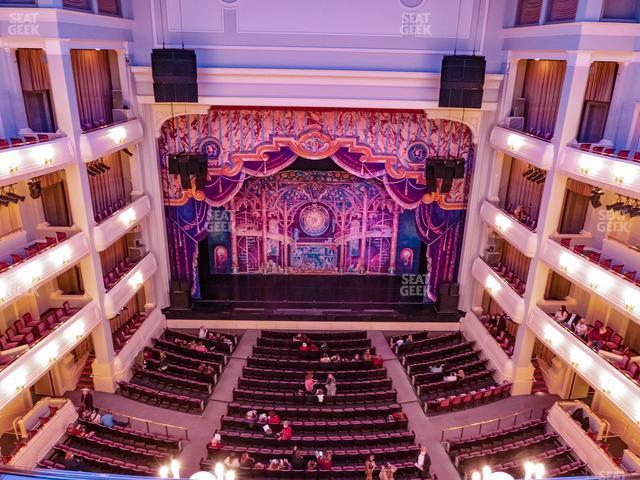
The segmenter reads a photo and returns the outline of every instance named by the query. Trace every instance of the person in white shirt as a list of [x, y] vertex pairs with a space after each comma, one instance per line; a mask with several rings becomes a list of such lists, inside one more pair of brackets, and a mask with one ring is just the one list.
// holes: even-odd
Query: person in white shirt
[[207, 337], [208, 330], [204, 327], [206, 326], [201, 326], [198, 334], [199, 338], [203, 339]]
[[418, 475], [420, 479], [429, 478], [429, 473], [431, 462], [430, 456], [428, 455], [426, 447], [421, 447], [420, 452], [416, 461], [415, 465], [418, 471]]
[[554, 314], [554, 319], [558, 322], [563, 323], [567, 321], [569, 317], [569, 313], [564, 305]]

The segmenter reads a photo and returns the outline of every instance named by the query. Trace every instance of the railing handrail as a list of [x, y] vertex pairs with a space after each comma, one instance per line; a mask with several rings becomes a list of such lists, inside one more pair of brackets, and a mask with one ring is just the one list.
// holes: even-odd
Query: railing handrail
[[[464, 429], [475, 427], [480, 427], [479, 431], [483, 430], [481, 426], [496, 422], [500, 424], [503, 420], [510, 419], [514, 419], [514, 425], [517, 420], [518, 416], [524, 413], [529, 413], [529, 419], [533, 418], [533, 413], [536, 408], [531, 406], [530, 408], [516, 412], [506, 416], [498, 417], [480, 422], [476, 422], [464, 425], [454, 427], [450, 427], [442, 430], [441, 441], [444, 441], [445, 434], [448, 432], [460, 430], [460, 438], [461, 440], [464, 433]], [[541, 411], [541, 418], [544, 411], [544, 407]]]
[[185, 427], [171, 424], [167, 423], [159, 422], [153, 420], [141, 418], [126, 414], [109, 409], [98, 409], [101, 415], [102, 415], [108, 410], [115, 416], [127, 418], [127, 419], [136, 421], [143, 422], [147, 425], [147, 432], [150, 433], [149, 428], [149, 424], [155, 425], [165, 428], [166, 436], [169, 437], [168, 431], [169, 428], [176, 429], [183, 431], [186, 440], [188, 440], [188, 429]]

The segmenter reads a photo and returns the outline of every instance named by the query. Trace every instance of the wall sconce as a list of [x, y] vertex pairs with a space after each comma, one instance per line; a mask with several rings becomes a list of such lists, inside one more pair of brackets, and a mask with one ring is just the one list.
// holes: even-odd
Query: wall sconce
[[580, 173], [584, 175], [589, 175], [590, 170], [589, 167], [583, 166], [581, 166], [579, 170]]
[[614, 176], [614, 183], [621, 185], [624, 183], [624, 177], [620, 176]]
[[129, 279], [128, 283], [132, 288], [136, 289], [140, 288], [143, 284], [144, 282], [144, 278], [142, 274], [142, 272], [138, 271]]
[[32, 285], [36, 283], [41, 279], [42, 273], [42, 269], [40, 263], [36, 261], [32, 263], [27, 267], [24, 270], [22, 274], [23, 278], [23, 282], [27, 285]]
[[52, 165], [54, 160], [55, 154], [54, 150], [51, 146], [45, 145], [47, 146], [41, 146], [36, 148], [34, 154], [35, 159], [44, 166]]
[[48, 365], [52, 364], [57, 361], [59, 352], [58, 347], [56, 343], [52, 343], [40, 353], [39, 359], [43, 365]]
[[562, 253], [559, 259], [559, 266], [560, 270], [566, 273], [574, 272], [577, 261], [570, 254], [566, 253]]
[[67, 332], [65, 336], [73, 342], [79, 341], [83, 337], [85, 332], [85, 328], [84, 321], [80, 320], [72, 325]]
[[[627, 291], [624, 301], [624, 308], [628, 311], [633, 313], [637, 310], [638, 300], [638, 296], [635, 292], [629, 291]], [[0, 291], [0, 297], [1, 295], [1, 289]]]
[[500, 288], [500, 286], [499, 282], [492, 277], [488, 277], [486, 280], [485, 287], [486, 288], [488, 292], [492, 294], [497, 292]]
[[3, 382], [3, 386], [6, 391], [11, 392], [19, 392], [25, 388], [27, 383], [25, 373], [22, 369], [15, 372], [11, 375]]
[[61, 248], [58, 252], [61, 267], [62, 266], [69, 264], [71, 260], [72, 256], [72, 251], [69, 245], [65, 245], [65, 246]]
[[119, 216], [121, 223], [128, 227], [134, 225], [137, 219], [137, 218], [135, 210], [132, 208], [130, 208], [121, 213]]
[[510, 134], [507, 138], [507, 146], [510, 150], [515, 151], [519, 150], [524, 144], [525, 142], [523, 138], [515, 134]]
[[127, 133], [125, 128], [121, 126], [112, 129], [109, 133], [110, 138], [112, 139], [114, 143], [119, 144], [123, 144], [125, 141], [127, 137]]
[[20, 167], [21, 159], [18, 153], [14, 152], [9, 152], [6, 156], [5, 161], [9, 171], [9, 173], [17, 173]]
[[508, 218], [501, 214], [498, 214], [495, 219], [495, 221], [496, 229], [500, 231], [500, 232], [504, 232], [508, 230], [511, 226], [511, 222]]

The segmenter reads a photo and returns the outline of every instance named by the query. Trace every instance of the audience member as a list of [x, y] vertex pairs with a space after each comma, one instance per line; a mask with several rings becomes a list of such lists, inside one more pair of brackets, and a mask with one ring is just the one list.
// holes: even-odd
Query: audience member
[[364, 352], [363, 357], [362, 357], [364, 361], [370, 361], [372, 360], [372, 356], [369, 349], [366, 349]]
[[306, 467], [306, 471], [316, 471], [317, 469], [317, 462], [313, 459], [311, 459], [307, 462]]
[[206, 326], [200, 326], [198, 336], [199, 338], [203, 339], [207, 338], [207, 334], [208, 332], [207, 328], [204, 327]]
[[365, 480], [373, 480], [373, 473], [376, 467], [375, 458], [373, 454], [369, 454], [366, 458], [364, 464], [364, 468]]
[[333, 466], [332, 463], [332, 455], [329, 451], [317, 457], [317, 465], [319, 470], [331, 470]]
[[330, 396], [335, 396], [337, 391], [337, 386], [335, 378], [333, 374], [329, 373], [327, 376], [327, 379], [325, 385], [326, 391], [326, 395], [332, 397]]
[[421, 446], [419, 454], [415, 465], [417, 469], [418, 476], [422, 479], [429, 478], [429, 473], [431, 462], [431, 460], [426, 448], [426, 447]]
[[459, 380], [463, 380], [466, 376], [466, 375], [463, 369], [458, 369], [456, 375]]
[[291, 425], [289, 421], [284, 421], [282, 425], [282, 429], [278, 435], [277, 436], [278, 440], [285, 441], [286, 441], [290, 440], [293, 435], [293, 431]]
[[332, 361], [327, 353], [323, 353], [320, 358], [319, 361], [322, 363], [329, 363]]
[[243, 468], [253, 468], [256, 464], [256, 463], [255, 459], [250, 456], [248, 452], [243, 452], [240, 458], [239, 465]]
[[232, 451], [224, 460], [224, 464], [229, 468], [231, 468], [236, 469], [240, 467], [240, 461], [237, 453], [233, 452]]
[[66, 452], [64, 458], [63, 462], [66, 469], [74, 471], [83, 471], [83, 465], [81, 461], [75, 458], [74, 454], [71, 452]]
[[163, 371], [167, 370], [168, 366], [167, 364], [166, 353], [162, 350], [159, 355], [159, 360], [158, 369], [159, 371]]
[[584, 318], [581, 318], [575, 326], [574, 331], [576, 335], [584, 340], [586, 340], [589, 328]]
[[314, 377], [313, 373], [312, 372], [308, 372], [305, 376], [305, 381], [304, 383], [305, 387], [305, 391], [310, 394], [315, 394], [316, 392], [316, 386], [318, 382], [317, 381]]
[[604, 342], [607, 331], [607, 327], [603, 325], [597, 329], [593, 327], [587, 336], [588, 346], [593, 347], [597, 352], [601, 347], [603, 342]]
[[269, 412], [267, 422], [268, 425], [274, 427], [272, 426], [280, 425], [281, 421], [280, 416], [273, 410]]
[[210, 447], [211, 449], [215, 449], [217, 450], [222, 448], [222, 443], [220, 434], [216, 432], [214, 432], [214, 434], [210, 443]]
[[396, 470], [397, 472], [397, 467], [396, 467], [389, 463], [386, 463], [381, 469], [381, 471], [379, 475], [379, 479], [382, 480], [393, 480], [396, 478], [394, 477]]
[[86, 411], [86, 410], [90, 411], [94, 409], [93, 397], [89, 389], [87, 388], [83, 388], [82, 391], [81, 397], [80, 399], [81, 411]]
[[569, 319], [569, 313], [566, 308], [567, 307], [563, 305], [554, 315], [554, 319], [558, 322], [564, 323], [565, 322]]
[[444, 368], [444, 364], [440, 364], [438, 365], [432, 365], [429, 369], [430, 373], [443, 373]]
[[258, 421], [258, 412], [255, 410], [248, 410], [245, 415], [245, 419], [249, 425], [250, 427], [254, 427]]
[[294, 447], [291, 463], [293, 467], [294, 470], [303, 470], [305, 469], [305, 465], [306, 463], [305, 458], [302, 452], [298, 447]]
[[108, 409], [104, 413], [101, 418], [101, 424], [112, 429], [115, 426], [119, 426], [124, 427], [128, 425], [128, 422], [123, 422], [115, 420], [112, 412]]
[[373, 367], [376, 368], [382, 368], [384, 363], [384, 362], [383, 358], [381, 354], [378, 354], [373, 360]]
[[310, 350], [308, 344], [305, 342], [304, 342], [300, 345], [299, 350], [301, 352], [308, 352]]

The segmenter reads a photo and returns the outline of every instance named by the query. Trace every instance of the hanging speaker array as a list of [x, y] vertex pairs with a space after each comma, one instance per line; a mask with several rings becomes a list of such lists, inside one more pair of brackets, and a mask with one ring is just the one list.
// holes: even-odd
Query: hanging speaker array
[[197, 70], [195, 50], [163, 48], [153, 50], [151, 56], [152, 71], [154, 86], [154, 96], [156, 102], [197, 103], [198, 99]]
[[439, 107], [446, 108], [481, 108], [482, 104], [486, 65], [486, 60], [484, 56], [468, 55], [444, 55], [441, 70], [441, 82], [439, 100]]

